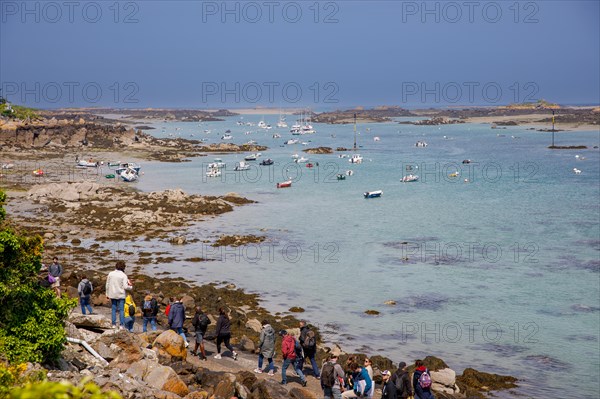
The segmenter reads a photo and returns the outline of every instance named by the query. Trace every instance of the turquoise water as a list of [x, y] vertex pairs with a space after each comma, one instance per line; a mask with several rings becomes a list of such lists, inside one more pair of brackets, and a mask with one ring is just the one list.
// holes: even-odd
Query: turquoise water
[[[259, 202], [193, 227], [186, 234], [202, 240], [177, 249], [165, 243], [149, 243], [186, 257], [203, 256], [216, 260], [199, 264], [182, 261], [153, 267], [202, 282], [231, 281], [252, 292], [260, 292], [268, 309], [282, 312], [294, 305], [307, 309], [303, 316], [326, 331], [326, 338], [343, 346], [408, 362], [433, 353], [459, 372], [466, 367], [516, 376], [523, 379], [518, 393], [531, 397], [563, 398], [567, 386], [570, 397], [597, 398], [600, 390], [599, 338], [600, 320], [600, 211], [598, 207], [600, 168], [598, 131], [556, 133], [557, 145], [588, 145], [588, 150], [547, 150], [551, 135], [517, 127], [494, 131], [487, 125], [416, 126], [391, 123], [358, 125], [358, 142], [365, 163], [354, 166], [334, 155], [307, 155], [301, 152], [305, 145], [281, 146], [291, 136], [286, 128], [256, 132], [256, 127], [237, 126], [235, 116], [222, 123], [157, 123], [151, 134], [164, 137], [170, 134], [217, 142], [226, 129], [232, 129], [233, 142], [240, 144], [252, 139], [271, 148], [261, 157], [275, 160], [274, 167], [255, 167], [244, 173], [231, 171], [243, 155], [221, 155], [229, 167], [221, 178], [206, 179], [203, 168], [214, 156], [200, 157], [183, 164], [144, 163], [144, 176], [136, 185], [145, 191], [179, 187], [190, 193], [221, 194], [234, 191]], [[354, 127], [314, 124], [318, 134], [294, 137], [310, 142], [308, 146], [352, 147]], [[200, 242], [222, 233], [267, 235], [267, 243], [234, 249], [215, 249]], [[399, 183], [407, 164], [413, 165], [412, 173], [422, 176], [417, 183]], [[320, 165], [311, 169], [291, 163], [294, 152]], [[276, 190], [275, 184], [288, 176], [295, 178], [292, 188]], [[364, 200], [363, 191], [384, 190], [382, 198]], [[334, 175], [351, 168], [355, 174], [339, 182]], [[367, 308], [381, 312], [377, 317], [363, 314]], [[260, 115], [246, 115], [243, 120], [258, 122]], [[415, 148], [417, 140], [427, 141], [428, 148]], [[275, 127], [277, 115], [264, 118]], [[271, 134], [280, 131], [282, 139], [273, 139]], [[395, 307], [383, 303], [389, 300], [397, 301]], [[459, 178], [447, 177], [458, 170]], [[465, 159], [473, 160], [468, 166], [461, 163]], [[583, 171], [575, 176], [574, 166]]]

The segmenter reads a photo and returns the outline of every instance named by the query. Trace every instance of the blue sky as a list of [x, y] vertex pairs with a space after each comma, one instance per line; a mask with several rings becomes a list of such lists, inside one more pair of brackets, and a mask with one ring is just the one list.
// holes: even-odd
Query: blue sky
[[331, 108], [359, 105], [394, 104], [409, 107], [504, 104], [543, 98], [565, 104], [600, 103], [600, 9], [598, 1], [486, 1], [482, 2], [340, 1], [119, 1], [77, 1], [66, 7], [63, 1], [0, 1], [0, 83], [10, 101], [45, 108], [73, 106], [226, 108], [252, 106]]

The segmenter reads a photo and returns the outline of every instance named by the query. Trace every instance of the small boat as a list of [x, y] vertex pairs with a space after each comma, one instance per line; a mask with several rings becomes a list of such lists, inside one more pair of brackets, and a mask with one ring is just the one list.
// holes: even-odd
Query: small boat
[[349, 156], [346, 154], [340, 154], [339, 153], [338, 158], [343, 159], [343, 158], [347, 158]]
[[220, 177], [222, 173], [220, 169], [214, 168], [209, 168], [205, 175], [208, 177]]
[[290, 157], [292, 157], [292, 159], [298, 159], [299, 157], [299, 155], [298, 154], [294, 154]]
[[276, 187], [279, 188], [284, 188], [291, 187], [293, 181], [289, 180], [288, 181], [277, 183]]
[[209, 169], [222, 169], [226, 168], [226, 164], [223, 162], [221, 158], [215, 158], [213, 163], [209, 163], [208, 166]]
[[262, 161], [261, 161], [260, 165], [265, 166], [273, 165], [274, 163], [275, 162], [271, 159], [266, 159]]
[[311, 163], [307, 163], [305, 166], [308, 168], [311, 168], [315, 166]]
[[295, 139], [290, 139], [286, 141], [285, 144], [288, 145], [298, 144], [299, 142], [299, 140]]
[[230, 134], [224, 134], [221, 138], [221, 140], [229, 140], [233, 139], [233, 136]]
[[380, 141], [380, 137], [376, 136], [372, 139], [376, 142], [379, 142]]
[[462, 161], [462, 164], [470, 164], [471, 162], [471, 160], [470, 159], [466, 159]]
[[125, 163], [120, 163], [116, 169], [115, 174], [119, 175], [123, 172], [128, 169], [133, 169], [138, 175], [141, 168], [141, 166], [135, 163], [131, 162], [127, 162]]
[[250, 168], [250, 166], [243, 161], [242, 161], [238, 163], [234, 169], [236, 171], [242, 171], [249, 170]]
[[275, 135], [274, 133], [272, 137], [275, 139], [280, 138], [281, 138], [281, 135], [276, 133]]
[[336, 176], [337, 180], [344, 180], [346, 179], [346, 175], [342, 174], [337, 174]]
[[244, 158], [245, 161], [256, 161], [258, 156], [256, 155], [258, 154], [251, 154], [245, 157]]
[[12, 169], [14, 168], [14, 164], [12, 163], [4, 163], [6, 164], [2, 164], [1, 169]]
[[97, 167], [99, 166], [99, 162], [93, 162], [91, 159], [87, 161], [85, 160], [79, 160], [77, 164], [77, 166], [84, 167]]
[[132, 168], [127, 168], [127, 169], [120, 173], [120, 176], [124, 182], [132, 182], [137, 181], [139, 177], [138, 172], [134, 171], [136, 170]]
[[410, 174], [405, 176], [400, 180], [403, 182], [414, 182], [418, 181], [419, 177], [420, 176]]
[[106, 177], [105, 178], [109, 179], [113, 179], [115, 178], [115, 174], [108, 174], [104, 176]]
[[351, 170], [348, 170], [344, 173], [348, 176], [351, 176], [355, 173]]
[[257, 126], [260, 128], [264, 128], [263, 129], [267, 127], [268, 125], [262, 120], [260, 121], [259, 121]]
[[35, 176], [43, 176], [44, 174], [43, 170], [39, 168], [35, 170], [31, 173]]
[[448, 175], [451, 178], [455, 178], [459, 176], [459, 172], [457, 171], [455, 172], [454, 172]]
[[417, 141], [415, 145], [417, 147], [426, 147], [429, 145], [424, 141]]
[[363, 159], [363, 157], [359, 154], [353, 154], [351, 158], [349, 160], [350, 163], [358, 164], [362, 163]]
[[578, 175], [581, 174], [581, 170], [577, 169], [578, 168], [573, 168], [574, 173]]
[[308, 161], [308, 159], [303, 157], [299, 157], [301, 158], [296, 158], [295, 161], [297, 163], [307, 163]]
[[225, 131], [226, 134], [230, 134], [231, 133], [231, 129], [230, 131], [229, 129]]
[[377, 198], [382, 196], [383, 192], [382, 190], [375, 190], [377, 191], [365, 192], [364, 194], [364, 198]]

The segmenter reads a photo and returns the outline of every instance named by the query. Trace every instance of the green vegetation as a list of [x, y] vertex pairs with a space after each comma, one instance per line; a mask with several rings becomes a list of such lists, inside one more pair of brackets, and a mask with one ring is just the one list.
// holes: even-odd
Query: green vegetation
[[557, 109], [561, 107], [557, 104], [553, 103], [551, 103], [543, 99], [541, 99], [535, 102], [531, 102], [517, 103], [508, 105], [508, 108], [523, 109], [534, 109], [547, 108], [551, 109], [553, 108]]
[[6, 194], [0, 190], [0, 356], [12, 364], [24, 362], [49, 362], [58, 359], [66, 339], [63, 323], [69, 312], [76, 304], [76, 299], [57, 298], [53, 290], [40, 286], [38, 277], [41, 267], [41, 258], [43, 247], [43, 242], [40, 236], [27, 237], [14, 230], [5, 219], [6, 213], [3, 206], [6, 199]]
[[25, 106], [10, 105], [1, 97], [0, 106], [0, 115], [8, 118], [28, 121], [42, 119], [36, 112], [33, 108], [23, 107]]

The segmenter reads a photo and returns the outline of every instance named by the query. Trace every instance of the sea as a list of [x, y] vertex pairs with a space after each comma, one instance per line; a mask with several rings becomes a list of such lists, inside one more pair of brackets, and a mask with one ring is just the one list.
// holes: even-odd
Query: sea
[[[327, 344], [339, 343], [344, 350], [383, 355], [409, 364], [430, 354], [441, 358], [459, 374], [466, 368], [518, 377], [520, 388], [496, 393], [497, 397], [598, 398], [600, 387], [600, 183], [599, 131], [557, 132], [554, 136], [556, 145], [586, 145], [587, 149], [551, 151], [552, 134], [521, 125], [494, 129], [488, 124], [466, 124], [419, 126], [402, 123], [416, 118], [396, 118], [389, 122], [356, 125], [332, 125], [313, 123], [316, 134], [292, 136], [288, 129], [276, 128], [279, 115], [254, 115], [232, 116], [218, 122], [154, 122], [149, 133], [157, 137], [181, 137], [217, 144], [228, 129], [234, 143], [242, 144], [252, 140], [268, 147], [247, 171], [235, 172], [234, 167], [246, 154], [211, 154], [180, 163], [145, 162], [142, 166], [143, 175], [135, 185], [144, 192], [178, 188], [194, 194], [219, 195], [235, 192], [256, 202], [182, 230], [190, 243], [178, 247], [157, 239], [134, 244], [140, 251], [169, 252], [179, 261], [147, 265], [147, 272], [168, 272], [200, 283], [233, 283], [249, 292], [259, 293], [265, 308], [286, 315], [293, 306], [306, 310], [296, 315], [319, 327]], [[222, 234], [266, 236], [265, 242], [245, 246], [213, 248], [211, 244]], [[227, 164], [220, 178], [205, 177], [206, 167], [217, 157]], [[349, 148], [347, 152], [319, 155], [306, 154], [302, 150], [321, 146]], [[262, 120], [274, 127], [270, 130], [237, 124]], [[361, 164], [351, 164], [346, 156], [358, 153], [364, 158]], [[382, 190], [382, 197], [365, 199], [364, 192]], [[406, 174], [419, 175], [418, 181], [406, 183], [400, 181]], [[312, 167], [294, 162], [293, 155], [307, 158]], [[276, 183], [292, 179], [292, 187], [277, 189]], [[272, 166], [259, 166], [260, 161], [269, 158], [275, 162]], [[210, 259], [200, 263], [183, 260], [195, 257]], [[287, 115], [290, 127], [298, 116]], [[294, 137], [299, 144], [283, 144]], [[418, 141], [427, 143], [427, 147], [416, 147]], [[357, 150], [352, 150], [356, 136]]]

